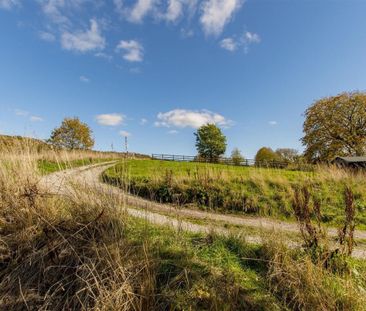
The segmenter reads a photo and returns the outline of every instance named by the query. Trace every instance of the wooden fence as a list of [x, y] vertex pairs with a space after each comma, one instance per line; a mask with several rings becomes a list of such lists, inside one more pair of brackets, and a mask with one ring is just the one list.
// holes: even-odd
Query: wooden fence
[[[235, 162], [230, 158], [221, 157], [216, 161], [212, 163], [217, 163], [226, 165], [249, 166], [263, 167], [280, 168], [286, 168], [288, 165], [288, 163], [279, 161], [265, 161], [259, 162], [252, 159], [245, 159], [239, 163]], [[154, 160], [170, 161], [185, 162], [196, 162], [209, 163], [212, 161], [196, 156], [179, 155], [165, 154], [152, 154], [151, 158]]]

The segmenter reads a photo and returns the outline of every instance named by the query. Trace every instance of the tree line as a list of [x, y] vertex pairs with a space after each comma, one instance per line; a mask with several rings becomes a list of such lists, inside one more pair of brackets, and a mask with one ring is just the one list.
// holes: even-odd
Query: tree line
[[[336, 156], [363, 156], [366, 152], [366, 92], [345, 92], [335, 96], [323, 98], [314, 102], [304, 113], [305, 119], [303, 126], [304, 135], [301, 141], [305, 148], [304, 154], [300, 154], [297, 150], [290, 148], [280, 148], [275, 151], [268, 147], [261, 147], [256, 154], [255, 159], [255, 163], [274, 163], [278, 162], [291, 163], [308, 163], [331, 162]], [[226, 138], [218, 127], [212, 123], [201, 127], [196, 134], [196, 145], [199, 156], [214, 162], [218, 160], [226, 151]], [[235, 148], [232, 152], [231, 157], [233, 162], [238, 164], [245, 160], [239, 149]]]
[[[338, 156], [363, 156], [366, 152], [366, 92], [345, 92], [336, 96], [326, 97], [314, 102], [304, 113], [305, 120], [303, 126], [304, 135], [301, 140], [305, 148], [303, 155], [293, 148], [280, 148], [274, 151], [269, 147], [263, 147], [258, 150], [255, 157], [256, 163], [270, 163], [281, 162], [288, 163], [305, 162], [310, 163], [329, 162]], [[81, 122], [78, 117], [73, 118], [65, 118], [59, 127], [54, 129], [48, 142], [57, 147], [71, 149], [91, 149], [94, 145], [91, 128], [85, 123]], [[195, 134], [197, 154], [201, 158], [210, 162], [217, 162], [225, 154], [227, 146], [227, 138], [216, 124], [207, 124], [200, 127]], [[239, 148], [234, 148], [231, 154], [231, 158], [234, 164], [239, 164], [245, 160]]]
[[[220, 162], [220, 159], [226, 151], [227, 145], [227, 139], [218, 126], [214, 124], [207, 124], [200, 127], [194, 135], [196, 136], [196, 146], [199, 158], [209, 162]], [[280, 163], [284, 165], [300, 161], [301, 157], [299, 153], [296, 149], [288, 148], [280, 148], [275, 151], [268, 147], [261, 147], [258, 151], [255, 157], [255, 165], [279, 165]], [[234, 148], [231, 154], [231, 160], [234, 165], [240, 165], [244, 163], [246, 159], [238, 148]]]

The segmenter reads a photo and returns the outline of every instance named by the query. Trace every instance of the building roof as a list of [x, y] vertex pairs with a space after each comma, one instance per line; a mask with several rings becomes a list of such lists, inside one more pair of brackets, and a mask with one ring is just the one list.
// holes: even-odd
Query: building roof
[[353, 157], [336, 157], [336, 161], [338, 159], [345, 161], [343, 162], [352, 163], [366, 162], [366, 156], [357, 156]]

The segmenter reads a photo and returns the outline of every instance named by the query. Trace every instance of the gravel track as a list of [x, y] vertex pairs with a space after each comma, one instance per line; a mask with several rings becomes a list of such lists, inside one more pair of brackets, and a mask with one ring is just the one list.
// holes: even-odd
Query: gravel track
[[[167, 225], [180, 230], [201, 233], [208, 233], [213, 231], [219, 234], [225, 235], [229, 235], [231, 232], [223, 227], [221, 223], [232, 225], [259, 229], [273, 233], [280, 232], [299, 234], [299, 230], [297, 224], [274, 220], [261, 217], [250, 217], [229, 215], [188, 209], [180, 209], [170, 205], [153, 202], [125, 193], [118, 188], [101, 182], [100, 177], [103, 171], [116, 164], [113, 162], [107, 162], [107, 163], [91, 165], [78, 168], [65, 170], [44, 176], [40, 182], [41, 186], [49, 193], [66, 195], [75, 193], [73, 184], [100, 192], [104, 195], [110, 195], [124, 203], [127, 212], [132, 216], [145, 219], [152, 223], [160, 225]], [[366, 248], [356, 247], [353, 252], [353, 256], [359, 258], [366, 258]], [[260, 236], [250, 236], [246, 235], [245, 238], [248, 243], [261, 243], [262, 239]], [[198, 220], [211, 221], [211, 223], [201, 225], [180, 219], [179, 217], [194, 219]], [[355, 230], [355, 239], [366, 239], [366, 231]], [[328, 237], [335, 237], [337, 234], [337, 229], [328, 228]], [[216, 224], [213, 222], [220, 222], [220, 224]], [[290, 246], [295, 243], [291, 242]]]

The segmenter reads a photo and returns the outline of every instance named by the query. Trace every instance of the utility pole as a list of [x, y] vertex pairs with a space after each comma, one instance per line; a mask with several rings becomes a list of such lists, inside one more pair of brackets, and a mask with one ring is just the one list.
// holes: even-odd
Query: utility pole
[[125, 136], [125, 146], [126, 158], [128, 155], [128, 136]]

